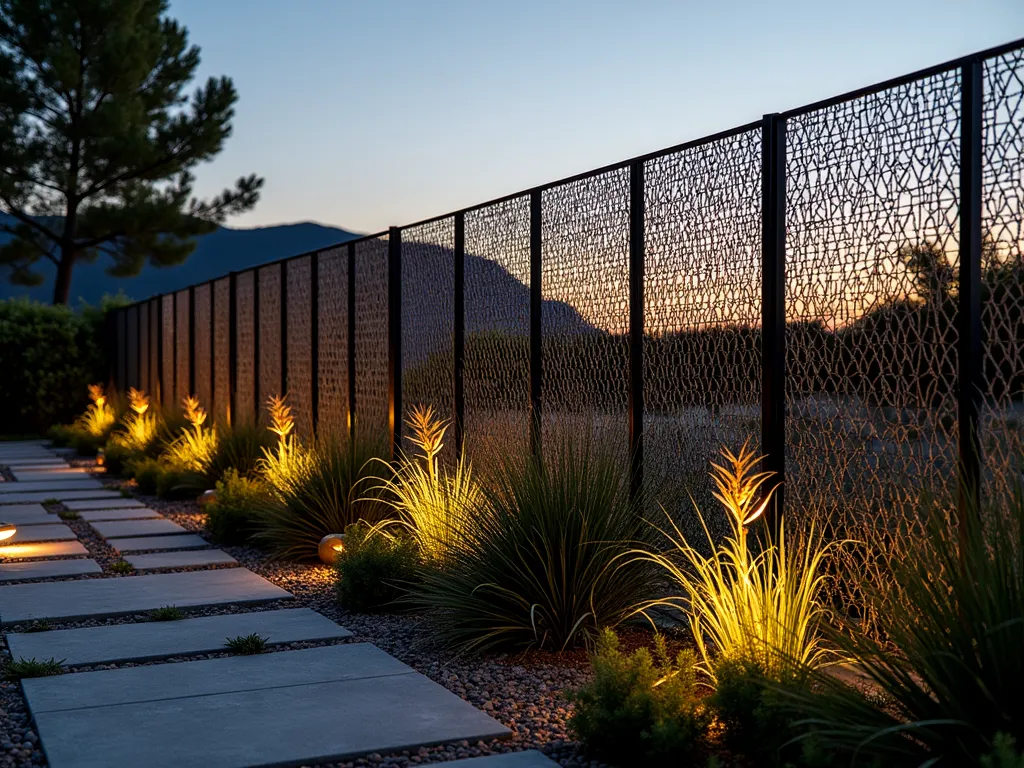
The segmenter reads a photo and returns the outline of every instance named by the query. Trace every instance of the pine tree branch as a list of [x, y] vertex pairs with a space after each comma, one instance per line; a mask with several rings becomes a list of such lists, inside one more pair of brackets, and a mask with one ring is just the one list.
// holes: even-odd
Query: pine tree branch
[[34, 219], [18, 209], [6, 195], [0, 194], [0, 199], [4, 202], [8, 209], [6, 213], [14, 218], [27, 225], [54, 241], [59, 241], [59, 235], [41, 224]]

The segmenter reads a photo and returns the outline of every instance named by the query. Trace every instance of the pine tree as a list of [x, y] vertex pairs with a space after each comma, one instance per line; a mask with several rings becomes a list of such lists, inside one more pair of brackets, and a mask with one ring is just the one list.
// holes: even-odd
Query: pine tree
[[239, 179], [234, 187], [207, 201], [192, 198], [193, 168], [217, 156], [230, 134], [237, 93], [229, 77], [211, 78], [190, 96], [185, 92], [200, 62], [199, 48], [189, 45], [186, 28], [167, 16], [168, 0], [0, 0], [0, 210], [9, 216], [0, 229], [13, 237], [0, 247], [0, 265], [6, 265], [11, 283], [38, 286], [44, 277], [32, 268], [42, 258], [57, 266], [53, 303], [67, 303], [75, 263], [109, 259], [108, 275], [126, 277], [137, 275], [147, 260], [156, 267], [181, 264], [195, 248], [195, 237], [212, 231], [228, 216], [253, 208], [264, 180], [253, 175]]

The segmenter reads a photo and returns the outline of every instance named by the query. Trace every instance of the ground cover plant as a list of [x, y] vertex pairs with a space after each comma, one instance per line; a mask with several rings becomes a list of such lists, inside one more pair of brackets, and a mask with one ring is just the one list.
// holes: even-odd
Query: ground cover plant
[[238, 655], [252, 655], [261, 654], [267, 651], [269, 638], [263, 637], [256, 633], [252, 633], [244, 636], [241, 635], [226, 639], [225, 645], [227, 649]]
[[565, 443], [537, 457], [507, 457], [483, 492], [480, 506], [446, 556], [442, 567], [423, 567], [410, 598], [412, 604], [436, 618], [438, 637], [459, 651], [538, 648], [557, 651], [593, 642], [602, 627], [613, 627], [631, 614], [637, 602], [650, 594], [652, 569], [650, 563], [627, 556], [633, 546], [650, 541], [653, 530], [642, 517], [642, 498], [629, 496], [628, 472], [620, 458], [602, 448], [574, 447]]
[[236, 469], [228, 469], [221, 480], [216, 482], [216, 499], [207, 505], [207, 528], [214, 540], [221, 544], [232, 545], [245, 544], [259, 527], [260, 510], [266, 506], [270, 492], [266, 483], [259, 479], [252, 479], [240, 474]]
[[62, 674], [62, 668], [63, 660], [57, 660], [53, 658], [43, 660], [19, 658], [10, 660], [3, 667], [3, 678], [8, 681], [16, 681], [28, 678], [34, 678], [52, 676]]
[[341, 606], [347, 610], [370, 612], [393, 606], [398, 599], [406, 594], [415, 577], [420, 560], [419, 549], [415, 540], [407, 535], [390, 533], [386, 530], [360, 522], [346, 527], [344, 545], [335, 562], [336, 580], [336, 596]]
[[168, 605], [153, 610], [149, 612], [148, 616], [151, 621], [159, 622], [166, 621], [177, 621], [185, 618], [185, 613], [177, 607], [172, 605]]

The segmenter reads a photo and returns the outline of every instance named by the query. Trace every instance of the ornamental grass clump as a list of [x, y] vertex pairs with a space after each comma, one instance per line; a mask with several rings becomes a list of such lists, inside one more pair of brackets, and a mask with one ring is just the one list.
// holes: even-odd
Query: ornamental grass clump
[[102, 384], [93, 384], [88, 386], [89, 396], [91, 402], [84, 413], [77, 419], [76, 425], [81, 431], [94, 438], [105, 438], [116, 423], [116, 415], [104, 391]]
[[1018, 477], [1012, 498], [996, 499], [983, 511], [967, 502], [958, 525], [951, 511], [930, 500], [924, 501], [919, 529], [897, 534], [901, 558], [893, 559], [889, 575], [862, 585], [877, 614], [882, 635], [829, 633], [863, 679], [858, 686], [829, 675], [814, 675], [814, 689], [793, 691], [792, 697], [826, 746], [855, 766], [992, 765], [1000, 754], [1007, 755], [1009, 739], [1024, 745], [1024, 537], [1024, 490]]
[[666, 552], [643, 551], [634, 553], [642, 561], [655, 565], [682, 594], [652, 600], [643, 605], [641, 611], [657, 606], [681, 609], [688, 617], [700, 657], [700, 669], [714, 685], [717, 664], [722, 661], [742, 663], [760, 671], [768, 680], [783, 681], [828, 663], [833, 656], [823, 643], [820, 630], [828, 614], [823, 599], [825, 580], [823, 564], [837, 544], [825, 544], [813, 525], [806, 534], [787, 536], [784, 520], [779, 521], [777, 535], [762, 529], [758, 542], [748, 542], [749, 526], [760, 518], [770, 503], [774, 488], [766, 488], [772, 474], [755, 470], [761, 459], [745, 443], [738, 455], [724, 448], [725, 466], [712, 465], [717, 498], [725, 507], [732, 532], [716, 545], [699, 508], [698, 515], [707, 538], [709, 556], [693, 548], [672, 521], [670, 530], [662, 532], [671, 544]]
[[179, 436], [170, 443], [161, 458], [174, 468], [199, 475], [203, 475], [212, 463], [216, 455], [218, 441], [217, 430], [213, 427], [204, 427], [208, 415], [196, 396], [186, 396], [183, 400], [184, 415], [190, 426], [182, 431]]
[[104, 451], [107, 472], [118, 474], [131, 469], [133, 462], [147, 455], [157, 446], [161, 424], [155, 409], [150, 409], [150, 398], [142, 391], [130, 388], [128, 393], [129, 409], [121, 419], [121, 428], [113, 433], [107, 441]]
[[474, 481], [471, 464], [462, 456], [451, 470], [441, 465], [439, 460], [448, 423], [438, 418], [432, 406], [416, 406], [407, 421], [412, 433], [408, 439], [419, 450], [404, 454], [397, 470], [391, 475], [389, 462], [381, 461], [387, 469], [387, 476], [382, 478], [377, 490], [382, 492], [398, 515], [398, 523], [408, 531], [418, 544], [424, 559], [443, 566], [452, 550], [463, 540], [465, 529], [472, 523], [481, 499], [480, 489]]
[[627, 557], [632, 548], [650, 542], [653, 529], [642, 519], [642, 499], [629, 493], [628, 461], [607, 451], [561, 445], [539, 457], [506, 457], [485, 489], [472, 519], [462, 530], [444, 559], [443, 568], [423, 568], [409, 601], [436, 618], [438, 636], [460, 651], [539, 648], [557, 651], [593, 642], [602, 627], [612, 627], [630, 615], [635, 605], [650, 593], [652, 569], [650, 563]]
[[299, 442], [293, 431], [295, 423], [291, 408], [286, 402], [287, 396], [275, 396], [268, 397], [267, 408], [271, 423], [269, 431], [277, 435], [276, 445], [272, 448], [264, 448], [262, 457], [257, 463], [256, 468], [273, 489], [282, 496], [292, 493], [306, 481], [311, 471], [314, 460], [312, 453]]
[[388, 515], [389, 509], [374, 489], [373, 467], [387, 454], [384, 442], [357, 437], [350, 442], [327, 437], [316, 444], [309, 454], [308, 467], [288, 482], [274, 488], [258, 511], [256, 522], [258, 528], [252, 537], [252, 541], [264, 547], [275, 557], [281, 559], [308, 560], [317, 559], [319, 541], [327, 534], [344, 532], [346, 527], [361, 520], [375, 524]]

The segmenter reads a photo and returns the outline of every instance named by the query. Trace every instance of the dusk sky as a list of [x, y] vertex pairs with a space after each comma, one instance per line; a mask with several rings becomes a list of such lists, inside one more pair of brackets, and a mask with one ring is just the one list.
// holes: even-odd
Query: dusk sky
[[605, 0], [380, 0], [357, 2], [343, 0], [172, 0], [171, 11], [203, 51], [200, 76], [231, 75], [240, 93], [234, 134], [222, 155], [198, 172], [197, 192], [215, 193], [241, 175], [254, 172], [266, 177], [265, 193], [257, 210], [228, 222], [232, 226], [257, 226], [311, 220], [366, 233], [440, 214], [554, 179], [715, 132], [797, 106], [1024, 36], [1024, 0], [861, 0], [857, 2], [612, 2]]

